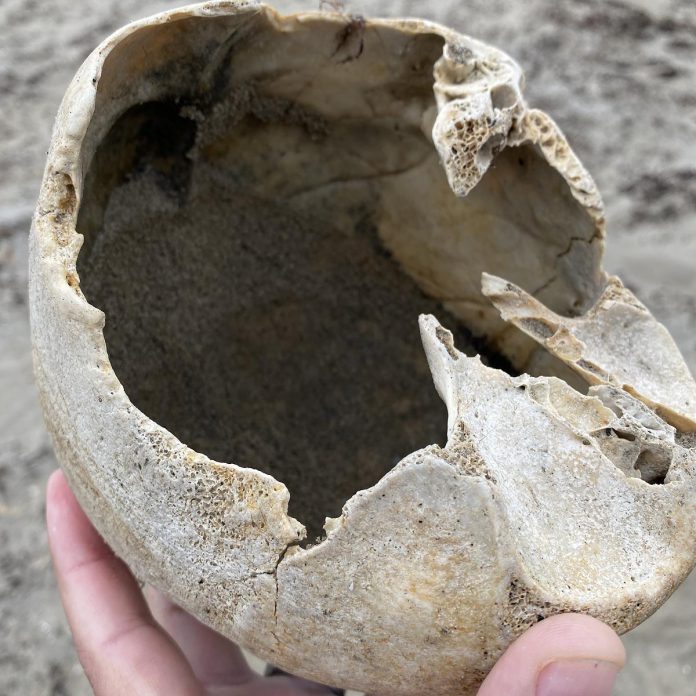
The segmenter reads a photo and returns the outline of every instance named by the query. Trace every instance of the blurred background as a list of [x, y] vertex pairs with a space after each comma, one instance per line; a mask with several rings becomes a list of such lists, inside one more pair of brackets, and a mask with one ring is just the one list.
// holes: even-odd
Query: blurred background
[[[344, 12], [380, 16], [420, 16], [444, 23], [505, 50], [520, 63], [526, 73], [528, 102], [549, 112], [559, 123], [577, 153], [596, 179], [606, 202], [609, 237], [606, 262], [670, 330], [696, 374], [696, 2], [690, 0], [357, 0], [344, 3]], [[31, 696], [81, 696], [91, 693], [76, 660], [52, 576], [43, 523], [43, 495], [46, 479], [56, 464], [42, 421], [32, 377], [26, 284], [27, 238], [54, 118], [63, 93], [79, 64], [104, 37], [127, 22], [176, 5], [162, 0], [0, 0], [0, 694]], [[618, 681], [617, 695], [696, 695], [696, 575], [690, 579], [654, 617], [625, 637], [630, 663]], [[318, 9], [319, 1], [277, 0], [280, 10]]]

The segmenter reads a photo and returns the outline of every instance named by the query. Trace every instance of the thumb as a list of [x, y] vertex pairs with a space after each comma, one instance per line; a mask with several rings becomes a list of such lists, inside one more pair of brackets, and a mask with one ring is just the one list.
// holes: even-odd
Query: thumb
[[477, 696], [610, 696], [618, 673], [625, 663], [625, 650], [617, 634], [605, 624], [591, 617], [577, 614], [566, 614], [552, 617], [537, 624], [513, 643], [502, 656], [487, 677]]

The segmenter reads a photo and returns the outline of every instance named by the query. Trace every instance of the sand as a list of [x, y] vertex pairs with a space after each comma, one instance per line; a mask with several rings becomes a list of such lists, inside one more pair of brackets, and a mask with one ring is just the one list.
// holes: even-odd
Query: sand
[[[442, 0], [436, 3], [412, 0], [365, 0], [348, 4], [350, 11], [388, 16], [419, 15], [451, 24], [460, 30], [496, 44], [518, 59], [527, 74], [529, 102], [552, 113], [597, 181], [605, 199], [609, 221], [608, 268], [619, 275], [670, 329], [694, 372], [696, 368], [696, 5], [692, 0], [577, 0], [572, 3], [542, 0]], [[32, 380], [26, 290], [27, 233], [43, 167], [52, 121], [63, 92], [79, 63], [101, 39], [127, 21], [172, 6], [160, 0], [46, 0], [4, 0], [0, 6], [0, 250], [0, 627], [0, 694], [81, 696], [90, 692], [75, 657], [51, 572], [43, 524], [43, 494], [46, 478], [56, 465], [42, 421]], [[696, 580], [693, 576], [655, 616], [625, 637], [630, 663], [618, 682], [616, 694], [685, 696], [696, 693]], [[314, 2], [279, 2], [280, 9], [317, 8]]]

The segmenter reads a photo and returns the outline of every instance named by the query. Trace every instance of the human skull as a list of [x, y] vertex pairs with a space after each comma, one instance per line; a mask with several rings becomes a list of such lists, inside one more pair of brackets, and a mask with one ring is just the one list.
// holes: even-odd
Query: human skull
[[[561, 611], [586, 612], [625, 632], [647, 618], [672, 592], [694, 566], [696, 386], [669, 334], [622, 283], [601, 270], [605, 218], [596, 186], [550, 117], [524, 103], [521, 69], [505, 53], [441, 26], [420, 20], [370, 20], [321, 11], [285, 17], [255, 2], [219, 1], [184, 8], [128, 25], [99, 46], [75, 75], [58, 114], [31, 238], [31, 308], [37, 382], [58, 457], [80, 502], [98, 530], [141, 580], [153, 584], [211, 627], [289, 672], [332, 685], [393, 696], [472, 693], [508, 644], [535, 622]], [[448, 414], [428, 383], [428, 365]]]

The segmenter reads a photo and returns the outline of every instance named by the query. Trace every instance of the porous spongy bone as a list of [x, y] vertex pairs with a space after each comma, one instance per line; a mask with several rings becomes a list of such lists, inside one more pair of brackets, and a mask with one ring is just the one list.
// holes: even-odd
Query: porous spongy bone
[[[139, 578], [161, 589], [207, 624], [290, 672], [332, 685], [393, 696], [473, 693], [498, 656], [521, 631], [554, 612], [586, 611], [624, 632], [639, 623], [666, 599], [694, 565], [694, 384], [666, 330], [600, 266], [605, 222], [597, 188], [550, 117], [525, 105], [520, 67], [502, 52], [443, 27], [416, 20], [368, 20], [321, 12], [285, 17], [254, 2], [213, 2], [177, 10], [130, 25], [108, 39], [90, 56], [71, 83], [59, 112], [32, 231], [30, 291], [36, 374], [46, 419], [62, 466], [91, 521]], [[308, 526], [313, 540], [324, 514], [336, 513], [319, 543], [303, 549]], [[428, 364], [448, 413], [447, 433], [429, 381]], [[428, 362], [423, 359], [415, 324], [418, 314]]]

